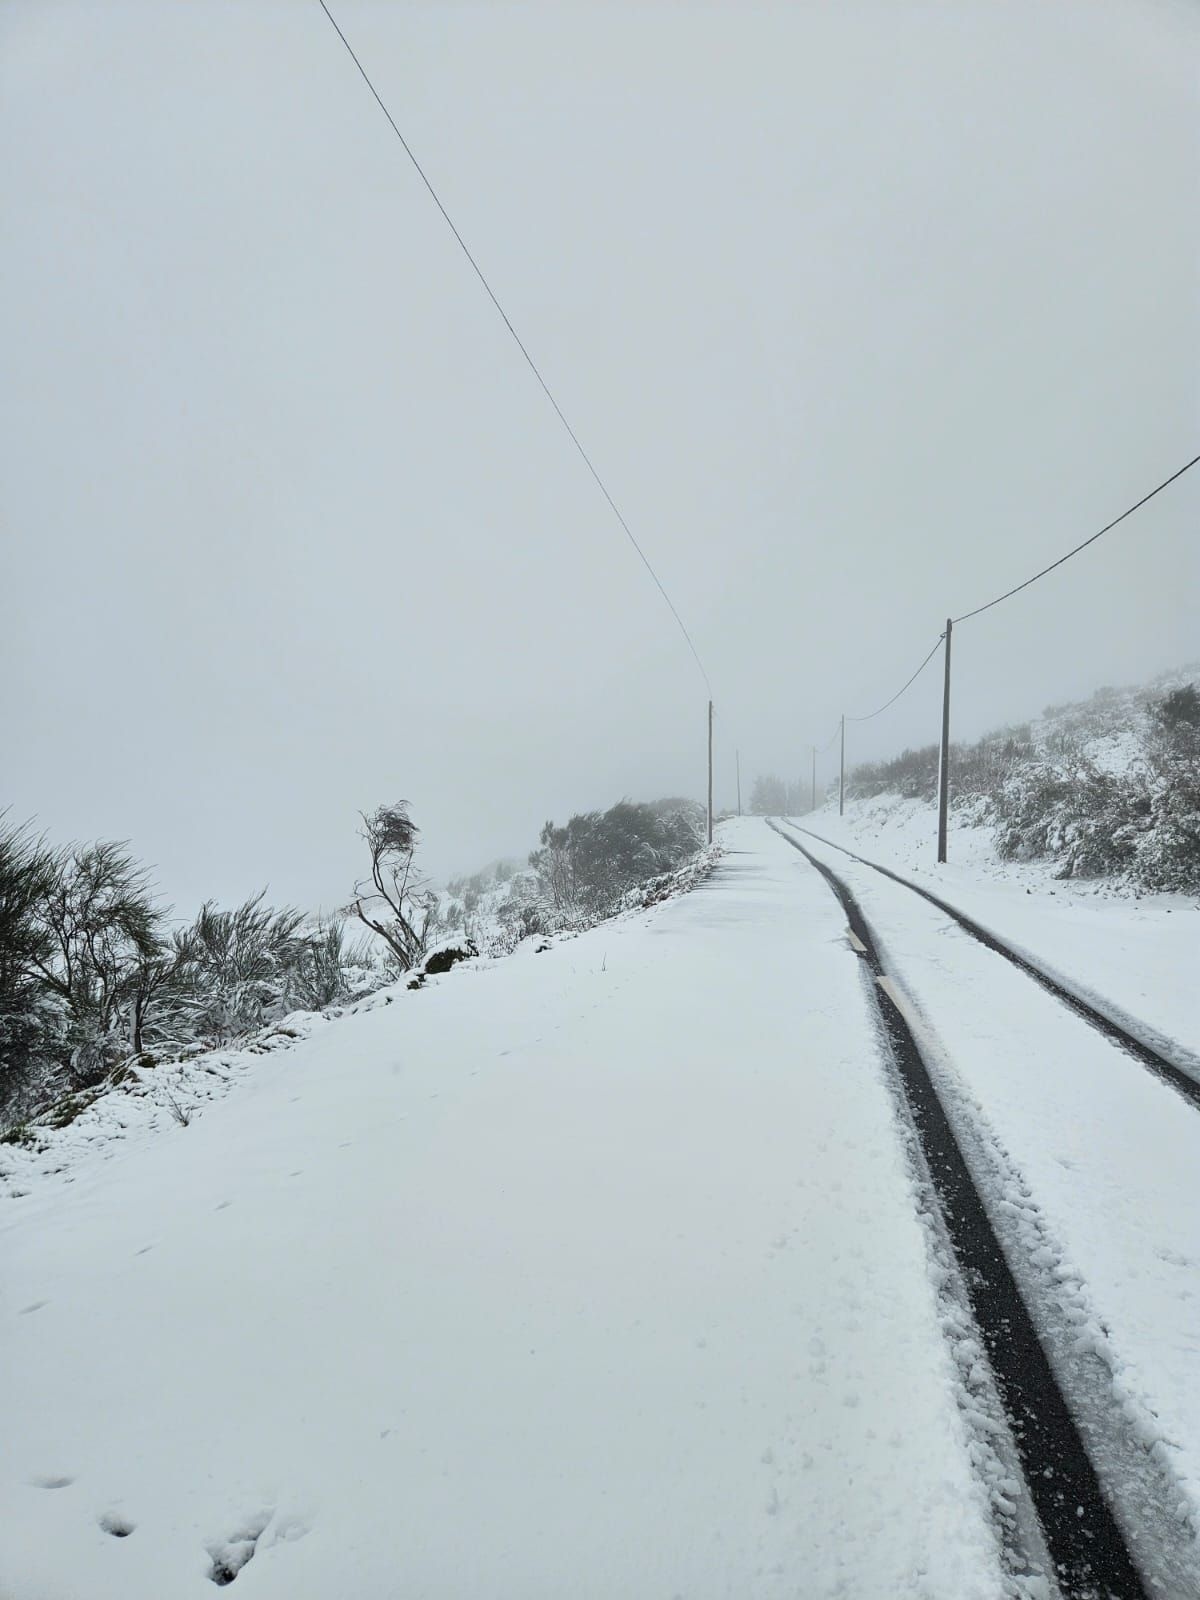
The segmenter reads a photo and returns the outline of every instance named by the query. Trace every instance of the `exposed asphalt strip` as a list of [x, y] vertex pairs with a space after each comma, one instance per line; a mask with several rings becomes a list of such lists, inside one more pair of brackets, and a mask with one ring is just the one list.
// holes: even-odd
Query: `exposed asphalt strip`
[[871, 986], [907, 1103], [1016, 1446], [1029, 1494], [1037, 1513], [1063, 1596], [1071, 1600], [1146, 1600], [1158, 1589], [1147, 1587], [1138, 1572], [1057, 1381], [907, 1020], [905, 1005], [885, 973], [870, 928], [851, 892], [825, 864], [772, 823], [772, 827], [818, 870], [846, 911], [853, 945], [877, 981]]
[[1122, 1025], [1042, 967], [931, 891], [888, 868], [797, 824], [789, 823], [788, 827], [842, 853], [908, 889], [946, 914], [970, 935], [1024, 972], [1048, 992], [1128, 1053], [1180, 1094], [1196, 1108], [1200, 1110], [1200, 1082], [1195, 1075]]

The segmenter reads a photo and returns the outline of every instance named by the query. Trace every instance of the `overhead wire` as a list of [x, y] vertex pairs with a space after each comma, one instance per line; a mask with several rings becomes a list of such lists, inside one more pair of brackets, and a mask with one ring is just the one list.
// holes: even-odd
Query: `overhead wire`
[[[955, 626], [990, 609], [1023, 590], [1061, 565], [1113, 529], [1200, 462], [1198, 454], [1102, 528], [1052, 563], [1022, 582], [982, 605], [951, 619], [951, 625]], [[888, 709], [901, 697], [926, 667], [946, 637], [944, 630], [914, 673], [889, 700], [870, 713], [859, 716], [846, 715], [847, 722], [863, 722], [872, 719]]]
[[1023, 590], [1061, 565], [1110, 531], [1200, 462], [1200, 455], [1197, 455], [1105, 526], [1052, 563], [1026, 580], [984, 604], [951, 620], [955, 625], [983, 613]]
[[461, 249], [606, 501], [669, 609], [683, 636], [712, 698], [711, 683], [692, 637], [670, 596], [526, 346], [424, 170], [325, 0], [317, 0], [346, 49]]
[[928, 653], [914, 672], [889, 700], [870, 713], [857, 716], [846, 715], [846, 722], [865, 722], [881, 714], [892, 706], [918, 678], [938, 650], [946, 635], [942, 631]]

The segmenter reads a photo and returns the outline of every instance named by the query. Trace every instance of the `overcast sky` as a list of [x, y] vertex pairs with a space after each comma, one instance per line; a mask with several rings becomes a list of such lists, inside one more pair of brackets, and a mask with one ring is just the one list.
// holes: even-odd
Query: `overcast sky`
[[[61, 838], [127, 837], [180, 910], [257, 891], [305, 905], [338, 903], [358, 871], [357, 809], [410, 799], [434, 872], [529, 849], [543, 820], [631, 796], [703, 792], [705, 686], [677, 629], [316, 1], [8, 3], [0, 5], [4, 581], [1, 800]], [[618, 501], [693, 635], [716, 694], [717, 804], [732, 803], [735, 746], [744, 771], [807, 771], [807, 745], [898, 688], [944, 624], [1064, 552], [1200, 450], [1200, 7], [1171, 0], [659, 6], [330, 4]], [[955, 733], [963, 735], [1200, 657], [1200, 468], [1067, 567], [956, 633]], [[893, 711], [856, 731], [851, 756], [876, 756], [937, 737], [940, 686], [933, 666]]]

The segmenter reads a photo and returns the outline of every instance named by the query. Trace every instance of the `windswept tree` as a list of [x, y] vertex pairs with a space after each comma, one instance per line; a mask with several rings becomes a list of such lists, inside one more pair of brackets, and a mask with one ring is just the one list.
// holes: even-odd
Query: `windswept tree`
[[402, 971], [412, 970], [426, 953], [438, 900], [413, 867], [418, 829], [412, 821], [406, 800], [390, 805], [380, 806], [372, 815], [361, 814], [371, 863], [370, 877], [356, 882], [352, 907], [355, 916], [384, 940]]

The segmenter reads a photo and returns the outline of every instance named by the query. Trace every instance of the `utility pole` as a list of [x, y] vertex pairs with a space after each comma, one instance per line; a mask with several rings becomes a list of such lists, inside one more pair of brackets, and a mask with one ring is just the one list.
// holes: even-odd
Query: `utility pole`
[[707, 716], [708, 728], [708, 769], [707, 792], [707, 841], [711, 845], [713, 837], [713, 703], [711, 698], [708, 702]]
[[815, 811], [816, 807], [816, 747], [812, 746], [812, 753], [811, 780], [811, 798], [810, 811]]
[[842, 713], [840, 727], [840, 763], [839, 786], [839, 816], [844, 816], [845, 748], [845, 717]]
[[742, 815], [742, 803], [740, 781], [740, 751], [735, 750], [735, 758], [737, 778], [737, 813], [740, 818]]
[[947, 844], [950, 716], [952, 619], [947, 618], [945, 634], [944, 685], [939, 774], [938, 850], [937, 859], [940, 864], [947, 861]]

